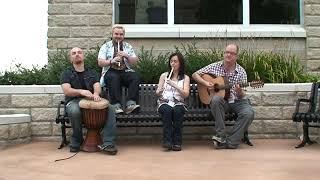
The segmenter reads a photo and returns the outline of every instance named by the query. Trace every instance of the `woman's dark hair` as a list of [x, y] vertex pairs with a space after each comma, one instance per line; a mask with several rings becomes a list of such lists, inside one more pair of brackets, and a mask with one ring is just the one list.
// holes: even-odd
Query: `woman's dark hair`
[[174, 52], [176, 53], [172, 53], [169, 57], [168, 65], [169, 71], [170, 73], [171, 69], [170, 61], [172, 57], [177, 56], [178, 60], [180, 64], [178, 75], [178, 80], [180, 80], [184, 79], [185, 71], [185, 60], [183, 56], [180, 52]]

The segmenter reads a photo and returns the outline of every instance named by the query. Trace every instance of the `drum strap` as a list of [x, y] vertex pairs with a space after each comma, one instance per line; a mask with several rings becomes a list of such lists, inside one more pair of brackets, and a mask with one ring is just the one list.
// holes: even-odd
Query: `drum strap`
[[80, 152], [76, 152], [76, 153], [68, 157], [59, 159], [56, 159], [54, 162], [65, 160], [70, 159], [79, 153]]

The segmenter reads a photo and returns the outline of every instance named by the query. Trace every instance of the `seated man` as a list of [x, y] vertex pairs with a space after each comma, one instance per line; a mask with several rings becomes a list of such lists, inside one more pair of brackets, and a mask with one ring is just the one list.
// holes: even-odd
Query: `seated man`
[[[82, 124], [82, 116], [81, 109], [79, 106], [79, 101], [83, 98], [87, 98], [96, 101], [100, 101], [101, 85], [100, 87], [99, 79], [95, 71], [85, 68], [84, 61], [84, 54], [82, 49], [76, 47], [70, 50], [70, 60], [72, 64], [71, 68], [64, 71], [61, 75], [61, 79], [62, 89], [65, 96], [66, 108], [67, 113], [72, 125], [73, 132], [71, 137], [70, 152], [76, 152], [80, 151], [80, 147], [83, 141]], [[117, 154], [117, 150], [114, 143], [116, 134], [116, 124], [115, 113], [113, 107], [109, 106], [108, 110], [106, 122], [102, 131], [103, 135], [103, 143], [100, 147], [100, 149], [108, 154], [113, 155]]]
[[[197, 83], [201, 84], [209, 89], [214, 89], [214, 83], [204, 80], [202, 77], [203, 74], [209, 74], [217, 76], [223, 76], [227, 78], [230, 86], [230, 96], [226, 99], [217, 95], [213, 95], [210, 103], [211, 113], [215, 119], [215, 123], [217, 135], [212, 137], [215, 145], [216, 149], [233, 149], [237, 148], [240, 143], [244, 133], [252, 122], [254, 118], [254, 113], [253, 109], [248, 100], [245, 96], [245, 91], [241, 89], [239, 84], [247, 81], [247, 76], [246, 72], [237, 62], [239, 51], [239, 47], [234, 44], [230, 44], [226, 46], [224, 53], [224, 59], [218, 62], [210, 64], [194, 73], [193, 73], [192, 77]], [[224, 121], [225, 111], [229, 111], [237, 113], [238, 117], [237, 118], [236, 123], [233, 128], [231, 134], [227, 135]]]
[[129, 43], [125, 42], [124, 41], [125, 30], [123, 26], [117, 25], [112, 26], [112, 40], [105, 43], [100, 49], [98, 57], [98, 62], [99, 66], [103, 68], [102, 70], [101, 85], [105, 82], [109, 91], [109, 96], [111, 104], [115, 107], [115, 113], [123, 113], [121, 102], [121, 86], [125, 86], [128, 87], [128, 96], [126, 99], [126, 107], [125, 111], [127, 114], [133, 112], [137, 112], [140, 110], [140, 106], [137, 104], [139, 93], [139, 86], [140, 80], [137, 74], [130, 66], [137, 63], [139, 57], [136, 56], [132, 47]]

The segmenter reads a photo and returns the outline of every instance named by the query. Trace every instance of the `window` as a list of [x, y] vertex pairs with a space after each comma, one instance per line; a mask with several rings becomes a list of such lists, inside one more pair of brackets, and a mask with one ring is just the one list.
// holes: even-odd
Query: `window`
[[116, 23], [123, 24], [167, 24], [167, 0], [118, 0], [116, 1], [117, 3], [115, 8], [116, 10], [116, 14], [118, 15], [115, 19]]
[[254, 0], [250, 0], [250, 24], [300, 24], [300, 16], [299, 11], [300, 13], [299, 4], [299, 0], [258, 0], [260, 1]]
[[[283, 35], [287, 37], [305, 37], [305, 31], [302, 26], [302, 14], [303, 0], [114, 0], [114, 16], [113, 22], [117, 24], [125, 24], [129, 33], [135, 31], [134, 35], [140, 32], [150, 32], [150, 38], [155, 36], [162, 37], [159, 33], [168, 33], [162, 36], [167, 38], [170, 33], [169, 37], [184, 36], [184, 35], [192, 37], [197, 36], [194, 30], [198, 32], [200, 27], [203, 32], [210, 31], [211, 35], [204, 33], [199, 36], [211, 37], [215, 36], [217, 30], [230, 32], [241, 31], [241, 35], [247, 31], [251, 33], [253, 31], [258, 32], [264, 36], [270, 36], [275, 37]], [[280, 30], [280, 34], [272, 34], [272, 31]], [[261, 24], [267, 25], [262, 28]], [[232, 35], [234, 38], [238, 35]], [[295, 33], [297, 30], [298, 34]]]
[[177, 24], [242, 24], [242, 0], [194, 0], [190, 1], [182, 0], [174, 0], [174, 23]]
[[[243, 4], [242, 0], [168, 0], [170, 2], [174, 2], [174, 17], [168, 17], [174, 19], [174, 24], [243, 24]], [[115, 23], [126, 24], [167, 24], [168, 11], [167, 0], [117, 0], [115, 7], [118, 16], [115, 17]], [[250, 16], [250, 24], [300, 24], [300, 15], [299, 0], [249, 0], [250, 8], [249, 12]]]

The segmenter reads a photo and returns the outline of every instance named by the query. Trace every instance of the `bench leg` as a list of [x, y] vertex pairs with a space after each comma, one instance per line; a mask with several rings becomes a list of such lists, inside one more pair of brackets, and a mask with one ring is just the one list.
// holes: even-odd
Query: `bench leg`
[[304, 123], [303, 126], [303, 139], [301, 143], [299, 145], [295, 146], [295, 148], [299, 148], [303, 147], [307, 144], [311, 145], [317, 142], [313, 141], [311, 141], [309, 135], [309, 131], [308, 127], [309, 129], [309, 125], [308, 123]]
[[254, 146], [253, 145], [250, 140], [248, 135], [248, 131], [245, 131], [244, 136], [242, 140], [242, 142], [250, 146]]
[[61, 122], [61, 132], [62, 140], [60, 146], [59, 145], [58, 149], [61, 149], [65, 146], [69, 144], [69, 143], [66, 138], [66, 127], [65, 122]]

